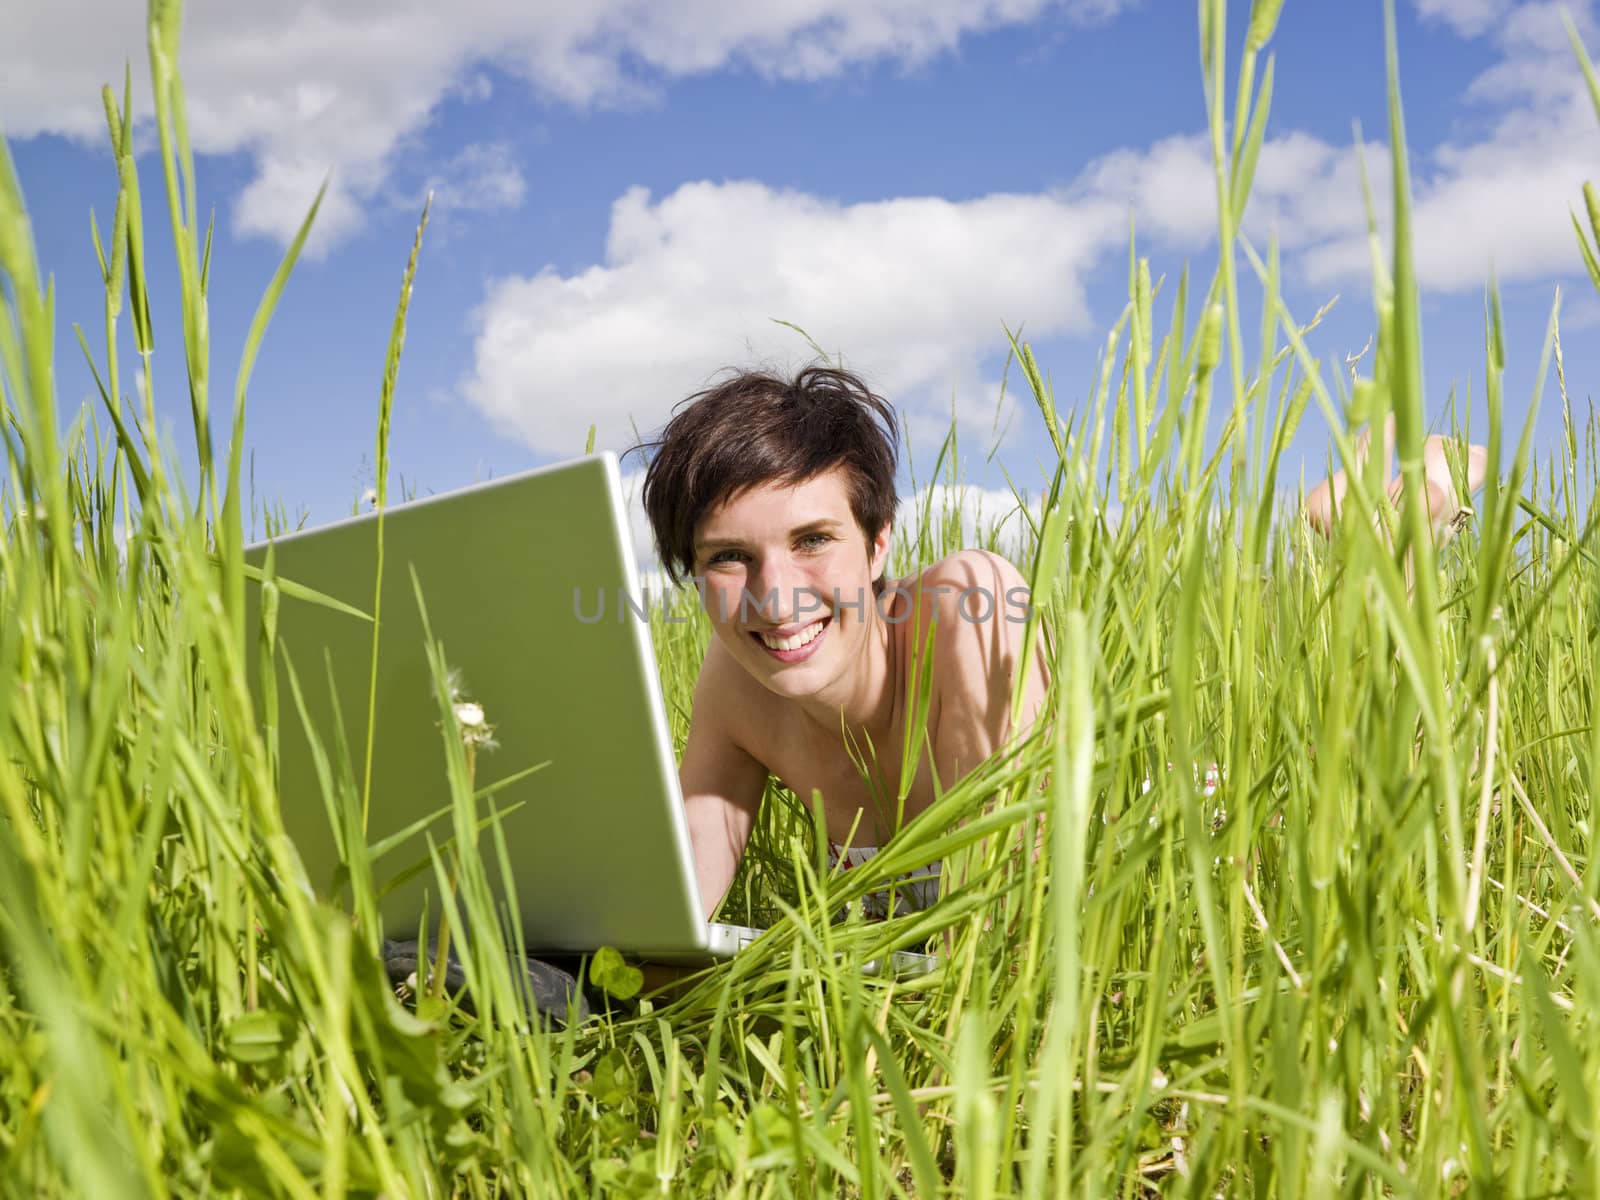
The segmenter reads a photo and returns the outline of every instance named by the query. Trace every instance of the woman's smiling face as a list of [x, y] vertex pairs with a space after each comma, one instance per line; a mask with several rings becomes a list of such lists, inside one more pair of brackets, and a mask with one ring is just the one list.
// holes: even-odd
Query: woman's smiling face
[[773, 692], [787, 696], [809, 695], [842, 676], [864, 654], [876, 604], [871, 582], [880, 575], [888, 554], [889, 527], [869, 543], [851, 512], [846, 472], [836, 468], [794, 486], [765, 484], [740, 494], [707, 513], [695, 534], [695, 572], [703, 578], [704, 604], [716, 636], [749, 672]]

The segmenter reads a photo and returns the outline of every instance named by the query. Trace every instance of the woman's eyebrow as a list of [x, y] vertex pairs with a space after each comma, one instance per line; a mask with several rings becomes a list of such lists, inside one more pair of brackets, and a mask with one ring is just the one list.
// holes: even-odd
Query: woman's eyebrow
[[[796, 526], [789, 531], [788, 536], [792, 538], [809, 532], [834, 532], [843, 526], [841, 522], [831, 518], [822, 518]], [[696, 541], [696, 551], [702, 551], [739, 547], [745, 544], [743, 539], [733, 538], [713, 538]]]

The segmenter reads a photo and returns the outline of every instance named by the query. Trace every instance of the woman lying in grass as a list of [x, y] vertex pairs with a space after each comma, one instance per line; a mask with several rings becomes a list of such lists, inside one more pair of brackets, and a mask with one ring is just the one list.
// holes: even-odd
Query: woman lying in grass
[[[991, 552], [962, 550], [896, 581], [885, 576], [895, 504], [896, 426], [893, 409], [848, 371], [812, 366], [789, 380], [764, 372], [744, 372], [686, 401], [653, 445], [642, 494], [661, 561], [674, 580], [693, 579], [714, 632], [697, 680], [680, 775], [703, 910], [715, 912], [735, 874], [770, 775], [805, 800], [820, 792], [831, 864], [858, 865], [947, 788], [1002, 748], [1011, 736], [1013, 678], [1020, 667], [1029, 591], [1016, 566]], [[1431, 438], [1425, 462], [1434, 527], [1451, 532], [1459, 506], [1439, 438]], [[921, 651], [933, 627], [926, 733], [930, 754], [902, 755], [913, 716]], [[1049, 673], [1041, 643], [1014, 717], [1019, 733], [1031, 726], [1046, 696]], [[1346, 482], [1342, 471], [1307, 497], [1305, 515], [1317, 530], [1329, 534]], [[896, 909], [923, 908], [937, 896], [936, 866], [895, 888]], [[1469, 492], [1481, 485], [1487, 460], [1481, 446], [1468, 451]], [[879, 893], [867, 911], [887, 916], [887, 896]], [[908, 756], [914, 777], [901, 778]]]
[[[858, 865], [947, 787], [998, 751], [1010, 735], [1012, 682], [1020, 663], [1029, 588], [1014, 564], [986, 551], [960, 551], [897, 581], [885, 577], [895, 507], [896, 428], [893, 409], [849, 372], [813, 366], [789, 381], [760, 371], [743, 373], [687, 401], [655, 443], [642, 494], [662, 562], [674, 579], [693, 578], [714, 631], [696, 685], [680, 777], [704, 910], [713, 912], [733, 879], [770, 774], [804, 800], [821, 793], [831, 862]], [[913, 779], [901, 779], [902, 751], [911, 722], [920, 648], [930, 643], [931, 687], [925, 726], [931, 753], [914, 757]], [[1027, 678], [1017, 719], [1020, 730], [1030, 726], [1046, 694], [1048, 674], [1042, 650]], [[935, 867], [897, 891], [897, 907], [924, 907], [938, 894]]]

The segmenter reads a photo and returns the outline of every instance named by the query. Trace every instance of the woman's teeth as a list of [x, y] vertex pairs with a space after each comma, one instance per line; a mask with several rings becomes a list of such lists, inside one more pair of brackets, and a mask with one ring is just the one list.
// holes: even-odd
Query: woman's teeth
[[786, 651], [800, 648], [815, 639], [822, 630], [824, 622], [819, 620], [801, 631], [797, 634], [787, 638], [776, 638], [763, 634], [759, 635], [764, 644], [770, 649]]

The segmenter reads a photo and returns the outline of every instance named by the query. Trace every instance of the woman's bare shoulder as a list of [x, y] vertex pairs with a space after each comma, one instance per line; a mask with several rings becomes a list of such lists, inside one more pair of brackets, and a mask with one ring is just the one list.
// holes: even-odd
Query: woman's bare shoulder
[[991, 617], [1003, 617], [1009, 612], [1025, 613], [1029, 588], [1020, 570], [1006, 558], [996, 553], [980, 549], [965, 549], [950, 554], [898, 583], [912, 607], [924, 613], [926, 619], [957, 618], [985, 621]]
[[[965, 550], [949, 555], [919, 573], [917, 579], [924, 609], [934, 624], [932, 640], [932, 687], [938, 718], [931, 723], [936, 771], [947, 785], [976, 767], [1004, 743], [1010, 723], [1013, 684], [1024, 646], [1024, 632], [1030, 611], [1030, 592], [1023, 573], [1003, 556], [985, 550]], [[1038, 709], [1048, 677], [1041, 656], [1038, 669], [1030, 671], [1020, 716], [1027, 725]], [[927, 634], [926, 624], [917, 630], [919, 639]]]
[[984, 550], [961, 550], [934, 563], [903, 584], [902, 623], [916, 613], [917, 621], [908, 625], [908, 660], [913, 676], [923, 647], [931, 645], [935, 701], [957, 698], [964, 705], [979, 695], [997, 694], [1009, 684], [1012, 661], [1021, 649], [1023, 632], [1030, 612], [1030, 591], [1019, 568], [1000, 555]]

